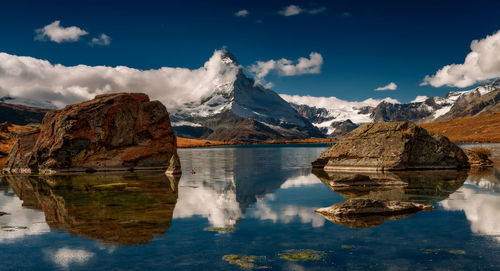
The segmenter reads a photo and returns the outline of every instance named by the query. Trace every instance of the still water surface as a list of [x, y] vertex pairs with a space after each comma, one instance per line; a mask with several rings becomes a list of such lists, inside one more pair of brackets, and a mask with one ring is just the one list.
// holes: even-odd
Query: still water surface
[[[183, 171], [181, 179], [169, 178], [160, 173], [120, 174], [40, 177], [2, 177], [0, 184], [0, 212], [9, 213], [0, 217], [0, 270], [243, 270], [247, 268], [265, 268], [269, 270], [350, 270], [354, 269], [397, 270], [439, 269], [444, 270], [499, 270], [500, 263], [500, 172], [494, 168], [486, 171], [406, 174], [391, 174], [386, 177], [405, 182], [405, 186], [367, 190], [332, 188], [327, 184], [339, 176], [311, 171], [310, 163], [327, 147], [322, 145], [264, 146], [179, 149]], [[399, 217], [370, 217], [359, 220], [331, 221], [313, 211], [318, 208], [330, 206], [350, 198], [368, 198], [407, 200], [434, 205], [437, 209]], [[288, 255], [304, 251], [311, 254], [308, 262]], [[500, 156], [500, 146], [491, 144], [496, 156]]]

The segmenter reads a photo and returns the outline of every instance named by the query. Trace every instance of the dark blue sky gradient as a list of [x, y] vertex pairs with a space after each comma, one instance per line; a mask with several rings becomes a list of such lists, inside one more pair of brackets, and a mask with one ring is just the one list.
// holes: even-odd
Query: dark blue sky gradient
[[[123, 65], [141, 69], [158, 68], [164, 66], [198, 68], [211, 56], [214, 50], [226, 46], [238, 59], [242, 65], [247, 66], [259, 60], [306, 57], [313, 51], [321, 53], [324, 59], [324, 63], [321, 74], [290, 77], [267, 77], [268, 81], [276, 83], [273, 89], [280, 93], [320, 96], [331, 96], [351, 100], [360, 100], [372, 97], [378, 98], [389, 96], [404, 101], [409, 101], [417, 95], [440, 96], [453, 89], [417, 86], [426, 74], [433, 74], [444, 65], [463, 62], [472, 40], [484, 38], [500, 29], [500, 1], [297, 1], [102, 1], [67, 1], [4, 1], [1, 8], [0, 25], [0, 52], [35, 57], [66, 65]], [[34, 41], [34, 31], [56, 20], [60, 20], [62, 26], [77, 26], [89, 32], [79, 43], [61, 43]], [[278, 15], [277, 11], [290, 4], [295, 4], [307, 8], [327, 7], [326, 11], [317, 15], [303, 14], [287, 17]], [[112, 38], [111, 46], [89, 46], [88, 41], [104, 32]], [[385, 85], [392, 81], [400, 85], [397, 91], [375, 92], [374, 88]], [[247, 9], [250, 14], [246, 17], [237, 17], [233, 14], [240, 9]], [[345, 12], [350, 12], [351, 17], [341, 16]]]

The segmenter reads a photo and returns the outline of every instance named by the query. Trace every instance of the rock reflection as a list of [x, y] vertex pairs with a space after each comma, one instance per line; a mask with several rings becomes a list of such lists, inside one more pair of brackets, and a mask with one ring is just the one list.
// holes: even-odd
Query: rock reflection
[[51, 228], [63, 229], [73, 234], [111, 244], [124, 245], [138, 244], [151, 242], [155, 235], [164, 234], [169, 229], [178, 195], [177, 188], [179, 179], [164, 174], [148, 175], [131, 174], [111, 175], [37, 176], [12, 176], [4, 177], [14, 192], [23, 202], [24, 207], [43, 210], [46, 221]]
[[[375, 200], [382, 203], [391, 201], [406, 203], [410, 202], [427, 205], [444, 200], [452, 193], [461, 187], [467, 178], [467, 173], [462, 171], [401, 172], [381, 173], [363, 173], [362, 175], [350, 173], [328, 173], [316, 170], [312, 172], [321, 179], [320, 180], [331, 187], [336, 192], [348, 200], [360, 200], [364, 199]], [[336, 224], [347, 226], [353, 228], [363, 228], [374, 227], [390, 220], [397, 220], [412, 216], [420, 211], [416, 209], [406, 213], [397, 213], [393, 214], [387, 213], [355, 215], [351, 216], [329, 215], [324, 215], [327, 219]], [[351, 208], [356, 208], [355, 205]]]

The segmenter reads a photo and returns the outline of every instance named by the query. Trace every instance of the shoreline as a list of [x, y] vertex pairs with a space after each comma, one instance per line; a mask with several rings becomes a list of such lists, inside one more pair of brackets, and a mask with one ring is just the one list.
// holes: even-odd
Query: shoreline
[[315, 144], [322, 143], [326, 144], [330, 143], [334, 143], [337, 141], [330, 139], [314, 138], [306, 139], [284, 140], [272, 140], [257, 142], [228, 142], [208, 140], [198, 139], [192, 139], [177, 137], [177, 148], [202, 148], [206, 147], [229, 146], [233, 146], [256, 145], [266, 145], [289, 144]]

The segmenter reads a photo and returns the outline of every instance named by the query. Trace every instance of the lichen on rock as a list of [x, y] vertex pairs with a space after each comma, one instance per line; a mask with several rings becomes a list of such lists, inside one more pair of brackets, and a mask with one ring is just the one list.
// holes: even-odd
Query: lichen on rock
[[371, 123], [363, 125], [346, 135], [337, 143], [321, 154], [319, 158], [312, 163], [314, 168], [322, 168], [326, 171], [389, 171], [443, 169], [460, 169], [469, 167], [467, 157], [461, 149], [444, 136], [432, 133], [414, 124], [405, 122], [387, 122], [385, 123]]

